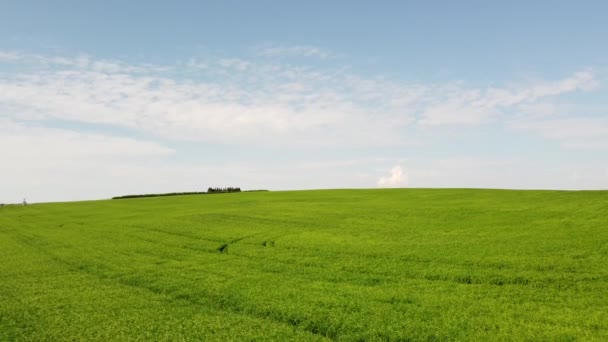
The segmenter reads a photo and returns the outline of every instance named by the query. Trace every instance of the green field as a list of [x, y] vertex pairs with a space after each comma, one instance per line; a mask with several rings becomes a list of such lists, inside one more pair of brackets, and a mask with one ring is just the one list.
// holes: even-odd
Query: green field
[[340, 190], [220, 194], [12, 206], [0, 207], [0, 341], [91, 340], [99, 341], [162, 340], [171, 341], [332, 340], [348, 341], [527, 340], [608, 340], [608, 192], [596, 191], [576, 192], [548, 191], [457, 190], [406, 189], [402, 190]]

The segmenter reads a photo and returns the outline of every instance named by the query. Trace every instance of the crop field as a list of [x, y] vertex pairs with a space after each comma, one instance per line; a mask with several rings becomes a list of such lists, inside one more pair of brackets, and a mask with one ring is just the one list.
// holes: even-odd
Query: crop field
[[0, 341], [283, 341], [387, 341], [608, 340], [608, 191], [577, 192], [445, 189], [397, 189], [393, 190], [334, 190], [217, 194], [9, 206], [0, 207]]

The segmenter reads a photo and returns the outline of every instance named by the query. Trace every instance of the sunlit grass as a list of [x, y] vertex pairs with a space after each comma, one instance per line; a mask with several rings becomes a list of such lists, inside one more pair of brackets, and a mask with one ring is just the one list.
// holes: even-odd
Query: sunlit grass
[[608, 192], [580, 192], [412, 189], [408, 190], [343, 190], [243, 193], [0, 207], [0, 341], [7, 340], [142, 340], [371, 340], [608, 340]]

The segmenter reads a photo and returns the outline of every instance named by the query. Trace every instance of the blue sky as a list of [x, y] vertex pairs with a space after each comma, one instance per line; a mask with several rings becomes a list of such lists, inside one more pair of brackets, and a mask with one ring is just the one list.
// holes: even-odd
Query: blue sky
[[26, 197], [32, 201], [92, 199], [127, 193], [200, 190], [210, 186], [280, 189], [401, 187], [462, 187], [592, 189], [608, 188], [608, 122], [606, 80], [608, 73], [607, 23], [608, 3], [600, 1], [520, 1], [502, 2], [472, 1], [299, 2], [269, 1], [180, 1], [166, 2], [128, 1], [4, 1], [0, 6], [0, 145], [9, 146], [0, 165], [0, 202], [14, 202]]

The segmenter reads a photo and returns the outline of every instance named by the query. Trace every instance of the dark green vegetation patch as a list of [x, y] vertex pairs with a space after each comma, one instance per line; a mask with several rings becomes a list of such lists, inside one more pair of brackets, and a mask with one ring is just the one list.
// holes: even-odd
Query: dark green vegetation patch
[[239, 193], [228, 196], [184, 196], [0, 207], [0, 340], [96, 340], [100, 341], [157, 340], [343, 340], [347, 341], [438, 340], [608, 340], [608, 192], [499, 191], [487, 190], [361, 190]]

